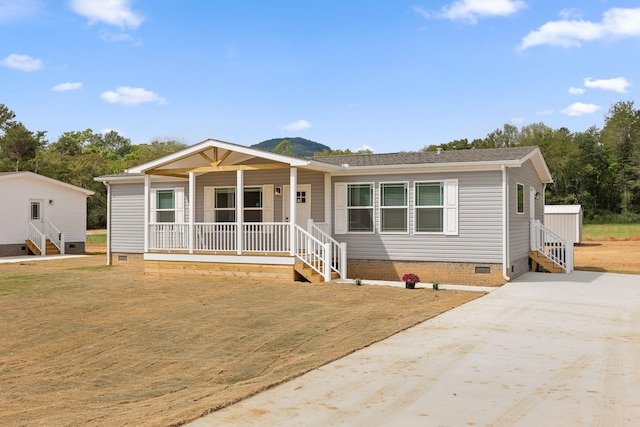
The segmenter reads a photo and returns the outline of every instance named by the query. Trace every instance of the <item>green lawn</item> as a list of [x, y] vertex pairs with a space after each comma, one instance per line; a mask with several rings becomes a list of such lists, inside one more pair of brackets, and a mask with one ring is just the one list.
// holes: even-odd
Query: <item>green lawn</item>
[[592, 239], [598, 239], [611, 238], [622, 239], [634, 236], [640, 236], [640, 224], [583, 224], [583, 238]]
[[106, 233], [102, 234], [87, 234], [86, 239], [86, 243], [95, 245], [100, 244], [106, 244], [106, 240], [107, 238]]

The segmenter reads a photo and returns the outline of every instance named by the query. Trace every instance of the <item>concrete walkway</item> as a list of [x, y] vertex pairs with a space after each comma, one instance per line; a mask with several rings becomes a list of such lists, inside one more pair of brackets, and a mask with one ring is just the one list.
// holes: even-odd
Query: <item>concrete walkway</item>
[[7, 263], [15, 263], [34, 262], [63, 259], [72, 258], [86, 257], [91, 255], [74, 255], [66, 254], [64, 255], [58, 255], [36, 256], [37, 255], [23, 256], [0, 257], [0, 264]]
[[314, 426], [574, 426], [640, 426], [640, 276], [577, 271], [570, 275], [529, 273], [489, 294], [298, 378], [195, 421], [190, 426], [243, 425]]

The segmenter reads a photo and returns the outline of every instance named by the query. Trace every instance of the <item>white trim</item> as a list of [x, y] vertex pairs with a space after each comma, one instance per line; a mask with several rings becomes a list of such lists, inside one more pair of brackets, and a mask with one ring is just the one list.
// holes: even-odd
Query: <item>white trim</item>
[[[377, 205], [378, 213], [377, 217], [379, 221], [378, 232], [379, 234], [392, 235], [406, 235], [410, 234], [411, 227], [410, 224], [410, 217], [409, 213], [410, 205], [410, 196], [409, 192], [410, 186], [410, 181], [384, 181], [382, 182], [378, 182], [378, 203]], [[406, 231], [384, 231], [382, 228], [382, 212], [386, 209], [406, 209]], [[405, 188], [406, 204], [403, 206], [382, 206], [382, 187], [386, 184], [402, 184], [406, 186]]]
[[0, 174], [0, 180], [10, 180], [16, 178], [23, 177], [30, 178], [46, 182], [52, 184], [60, 186], [70, 190], [77, 191], [83, 193], [87, 196], [95, 194], [94, 192], [80, 187], [75, 186], [70, 184], [28, 171], [20, 171], [18, 172], [6, 173]]
[[297, 182], [297, 168], [291, 166], [290, 171], [290, 189], [289, 187], [290, 192], [289, 196], [290, 200], [289, 218], [290, 230], [290, 255], [293, 256], [295, 255], [297, 250], [296, 245], [296, 208]]
[[151, 216], [150, 207], [151, 203], [150, 198], [152, 193], [150, 191], [150, 175], [145, 175], [144, 178], [144, 244], [143, 251], [144, 253], [148, 252], [149, 248], [149, 234], [150, 214]]
[[[414, 218], [412, 230], [415, 235], [445, 235], [447, 228], [446, 201], [447, 195], [446, 180], [420, 180], [418, 181], [413, 181], [413, 209], [414, 213], [413, 218]], [[429, 184], [433, 183], [442, 184], [442, 205], [436, 206], [420, 206], [417, 202], [418, 193], [416, 189], [417, 184], [422, 184], [424, 183]], [[442, 213], [442, 231], [418, 231], [417, 225], [418, 221], [417, 209], [441, 209]]]
[[[362, 235], [363, 234], [376, 234], [376, 222], [377, 218], [376, 213], [376, 187], [375, 182], [368, 181], [366, 182], [347, 182], [346, 185], [345, 201], [346, 217], [346, 234]], [[371, 209], [372, 217], [372, 231], [353, 231], [349, 230], [349, 212], [350, 208], [357, 209]], [[366, 207], [358, 206], [350, 207], [348, 203], [349, 193], [349, 186], [353, 185], [370, 185], [372, 190], [371, 199], [371, 206]]]
[[[524, 215], [526, 211], [525, 198], [525, 193], [524, 188], [525, 190], [525, 185], [519, 182], [516, 182], [516, 214], [519, 215]], [[521, 213], [518, 209], [519, 189], [522, 188], [522, 200], [523, 198], [522, 207], [522, 211]]]
[[507, 281], [511, 280], [508, 274], [509, 264], [509, 243], [509, 229], [509, 189], [507, 169], [504, 165], [502, 168], [502, 185], [503, 195], [502, 218], [502, 230], [503, 248], [502, 246], [503, 257], [502, 261], [503, 267], [503, 278]]
[[190, 233], [189, 234], [189, 253], [193, 253], [195, 249], [195, 226], [194, 228], [195, 220], [195, 203], [196, 181], [194, 172], [189, 172], [189, 182], [188, 195], [189, 203], [188, 210], [189, 216], [188, 220]]
[[331, 175], [327, 173], [324, 173], [324, 218], [323, 222], [330, 224], [331, 222]]
[[[242, 245], [244, 237], [242, 224], [244, 220], [244, 176], [242, 170], [237, 170], [236, 175], [236, 199], [235, 197], [236, 205], [235, 207], [236, 211], [236, 246], [237, 254], [241, 255], [243, 251], [243, 245]], [[239, 191], [240, 188], [243, 191]]]

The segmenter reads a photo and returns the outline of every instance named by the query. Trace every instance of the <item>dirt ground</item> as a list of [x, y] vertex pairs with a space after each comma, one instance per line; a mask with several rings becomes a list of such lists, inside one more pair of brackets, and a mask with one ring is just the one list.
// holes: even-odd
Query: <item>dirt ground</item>
[[412, 290], [374, 285], [281, 283], [239, 282], [206, 278], [158, 278], [143, 275], [140, 262], [106, 268], [104, 254], [91, 257], [0, 265], [0, 425], [109, 425], [175, 425], [195, 418], [327, 363], [482, 295], [478, 292], [423, 289]]
[[[104, 267], [104, 254], [83, 258], [0, 265], [0, 391], [0, 425], [174, 425], [193, 419], [327, 363], [482, 295], [474, 292], [415, 290], [368, 285], [362, 286], [327, 284], [239, 282], [194, 278], [158, 278], [141, 275], [141, 265], [134, 262], [114, 267]], [[623, 241], [587, 241], [575, 248], [576, 269], [640, 274], [640, 238]], [[104, 253], [104, 245], [87, 246], [89, 252]]]
[[581, 244], [575, 246], [574, 257], [574, 261], [575, 269], [579, 270], [596, 271], [602, 271], [622, 273], [640, 274], [640, 237], [636, 236], [625, 240], [586, 240]]

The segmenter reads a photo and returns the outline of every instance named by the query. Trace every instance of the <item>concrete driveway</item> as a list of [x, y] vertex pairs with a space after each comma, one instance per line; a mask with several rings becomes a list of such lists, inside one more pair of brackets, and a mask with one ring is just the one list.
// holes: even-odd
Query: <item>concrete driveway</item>
[[354, 426], [576, 426], [640, 426], [640, 276], [577, 271], [570, 275], [529, 273], [483, 297], [293, 380], [193, 422], [190, 426], [242, 425], [315, 426], [349, 425]]

